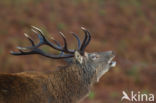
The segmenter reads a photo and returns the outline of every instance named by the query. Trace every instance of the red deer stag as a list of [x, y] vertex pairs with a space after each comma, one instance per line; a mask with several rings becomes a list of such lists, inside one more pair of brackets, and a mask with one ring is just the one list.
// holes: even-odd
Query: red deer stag
[[[0, 103], [76, 103], [81, 100], [82, 100], [82, 98], [86, 97], [90, 90], [93, 84], [99, 81], [99, 80], [109, 69], [111, 67], [115, 66], [116, 62], [111, 60], [115, 57], [115, 56], [112, 51], [103, 52], [99, 52], [89, 53], [85, 52], [85, 49], [89, 43], [91, 39], [91, 36], [89, 32], [84, 28], [82, 28], [83, 31], [85, 36], [82, 42], [82, 43], [77, 35], [73, 33], [72, 34], [76, 39], [78, 42], [78, 47], [76, 50], [72, 50], [68, 49], [67, 44], [67, 42], [65, 37], [62, 32], [60, 34], [63, 39], [64, 43], [64, 46], [61, 46], [59, 42], [58, 42], [54, 39], [54, 43], [53, 43], [46, 39], [41, 30], [36, 27], [33, 26], [32, 29], [35, 34], [37, 34], [40, 41], [38, 44], [35, 44], [33, 40], [26, 34], [25, 35], [28, 39], [32, 45], [33, 46], [25, 47], [17, 47], [19, 51], [20, 52], [15, 52], [11, 51], [12, 56], [13, 55], [27, 55], [38, 54], [49, 58], [56, 59], [64, 59], [62, 58], [70, 59], [70, 63], [63, 67], [57, 68], [57, 70], [52, 72], [45, 73], [41, 72], [32, 72], [12, 73], [0, 74]], [[40, 48], [38, 48], [42, 45], [47, 45], [61, 52], [58, 54], [50, 54], [46, 53]]]

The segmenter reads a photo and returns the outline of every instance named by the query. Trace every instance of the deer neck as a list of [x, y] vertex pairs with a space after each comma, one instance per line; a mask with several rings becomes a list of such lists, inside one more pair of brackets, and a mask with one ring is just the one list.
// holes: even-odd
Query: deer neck
[[[93, 82], [94, 73], [91, 68], [90, 66], [86, 65], [81, 65], [74, 63], [60, 68], [54, 72], [50, 73], [48, 77], [49, 77], [48, 80], [49, 83], [48, 84], [50, 88], [49, 89], [51, 90], [49, 90], [53, 96], [57, 96], [56, 95], [53, 90], [55, 90], [56, 93], [60, 95], [58, 96], [63, 96], [64, 98], [68, 98], [69, 101], [71, 97], [71, 101], [73, 100], [77, 100], [83, 97], [88, 94], [91, 86]], [[60, 97], [56, 97], [57, 99]]]
[[87, 63], [84, 62], [83, 64], [79, 65], [80, 69], [82, 73], [81, 75], [84, 79], [83, 78], [84, 82], [85, 83], [89, 85], [92, 85], [94, 83], [95, 73], [94, 67], [92, 67], [92, 66], [87, 64]]

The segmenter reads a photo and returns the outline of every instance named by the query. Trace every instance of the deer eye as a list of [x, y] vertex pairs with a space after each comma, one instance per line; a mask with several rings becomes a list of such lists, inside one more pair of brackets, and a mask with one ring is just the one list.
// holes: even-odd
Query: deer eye
[[91, 56], [92, 60], [95, 60], [99, 57], [95, 54], [94, 54]]

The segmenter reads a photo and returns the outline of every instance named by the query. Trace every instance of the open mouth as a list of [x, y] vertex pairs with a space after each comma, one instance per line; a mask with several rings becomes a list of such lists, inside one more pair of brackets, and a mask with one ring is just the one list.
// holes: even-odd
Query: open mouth
[[115, 56], [111, 58], [108, 62], [110, 66], [111, 67], [115, 67], [116, 65], [116, 61], [112, 61], [112, 60]]
[[112, 67], [115, 67], [116, 65], [116, 61], [112, 61], [108, 64]]

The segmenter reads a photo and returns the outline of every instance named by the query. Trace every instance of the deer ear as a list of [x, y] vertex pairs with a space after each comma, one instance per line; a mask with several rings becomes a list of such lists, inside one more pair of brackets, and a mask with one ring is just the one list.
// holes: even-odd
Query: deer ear
[[81, 54], [77, 51], [75, 51], [75, 55], [74, 53], [75, 57], [75, 58], [81, 65], [83, 61], [83, 56], [81, 56]]

